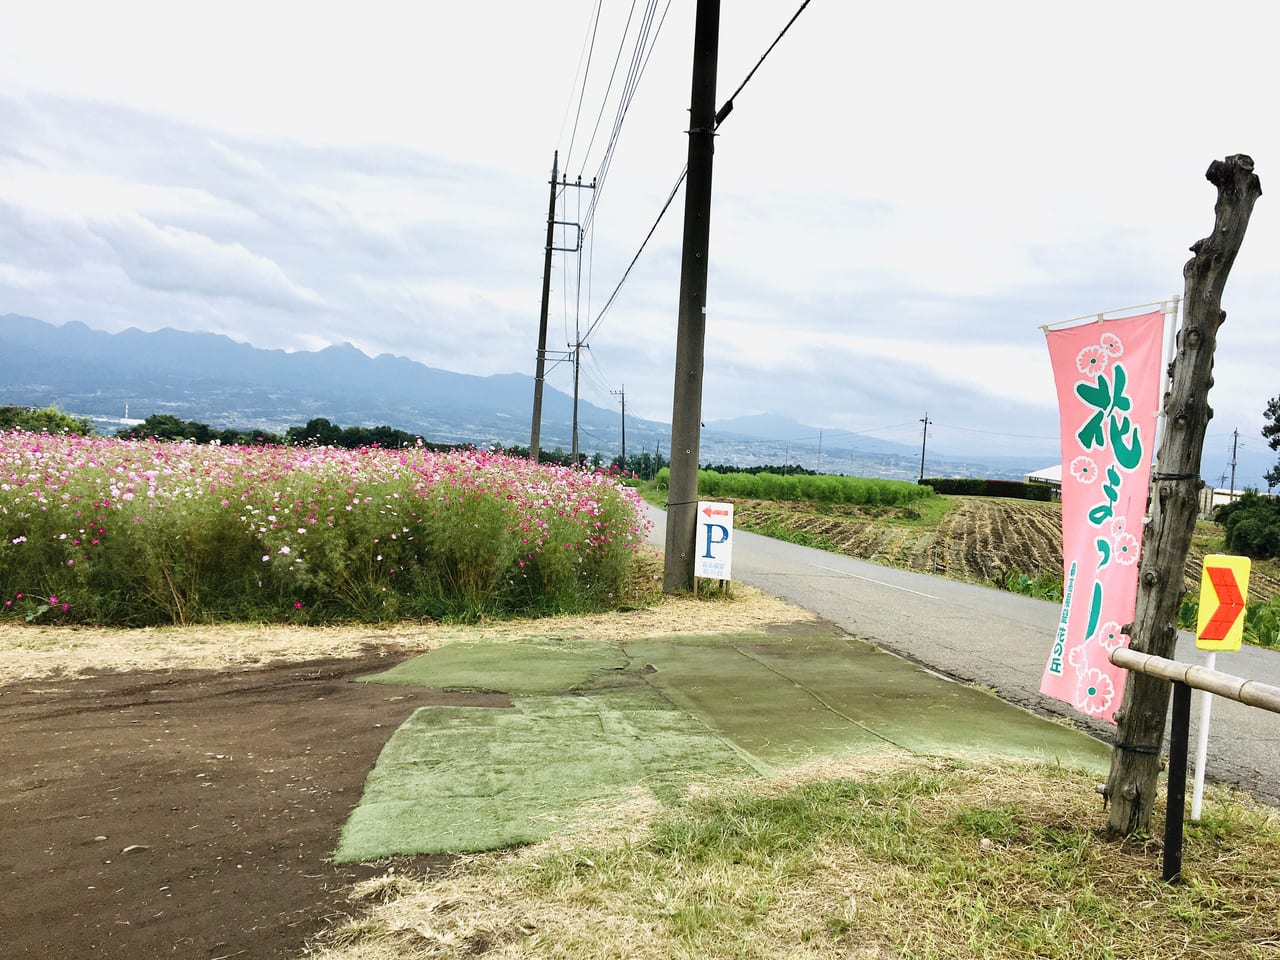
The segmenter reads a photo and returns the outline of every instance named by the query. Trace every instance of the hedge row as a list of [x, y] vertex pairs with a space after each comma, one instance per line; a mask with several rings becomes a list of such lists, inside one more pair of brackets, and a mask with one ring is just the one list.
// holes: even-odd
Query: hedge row
[[1048, 502], [1053, 499], [1053, 488], [1047, 483], [1030, 482], [975, 478], [927, 478], [919, 482], [932, 488], [938, 494], [1000, 497]]

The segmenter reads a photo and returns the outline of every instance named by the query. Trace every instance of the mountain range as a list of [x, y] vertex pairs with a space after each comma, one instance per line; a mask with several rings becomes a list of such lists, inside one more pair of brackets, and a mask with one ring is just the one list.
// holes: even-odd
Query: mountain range
[[[90, 419], [105, 433], [157, 412], [222, 428], [256, 428], [278, 433], [321, 416], [340, 426], [392, 426], [437, 442], [529, 444], [534, 380], [526, 375], [508, 374], [480, 377], [434, 368], [390, 353], [371, 358], [347, 342], [312, 352], [257, 348], [222, 335], [165, 329], [147, 332], [134, 328], [111, 334], [74, 321], [59, 326], [13, 313], [0, 316], [0, 405], [49, 406]], [[798, 463], [821, 470], [912, 480], [919, 475], [920, 451], [903, 444], [845, 432], [823, 444], [823, 430], [786, 417], [768, 414], [707, 422], [701, 436], [701, 461], [742, 465]], [[579, 450], [611, 458], [621, 450], [621, 413], [579, 400]], [[974, 462], [928, 458], [925, 470], [931, 475], [1017, 478], [1046, 464], [1004, 457], [975, 458]], [[541, 445], [544, 450], [572, 448], [573, 397], [549, 386], [544, 389]], [[627, 452], [660, 451], [669, 445], [670, 424], [630, 417], [626, 421]]]

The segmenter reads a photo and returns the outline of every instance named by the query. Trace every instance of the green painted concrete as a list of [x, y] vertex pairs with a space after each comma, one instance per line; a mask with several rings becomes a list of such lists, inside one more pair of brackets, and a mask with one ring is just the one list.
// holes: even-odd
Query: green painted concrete
[[1110, 758], [1106, 747], [1084, 734], [1028, 713], [980, 690], [953, 683], [829, 628], [799, 625], [788, 633], [759, 632], [703, 637], [674, 637], [617, 644], [550, 637], [530, 641], [451, 644], [368, 679], [372, 682], [505, 692], [514, 696], [514, 709], [431, 707], [420, 709], [390, 738], [368, 779], [363, 798], [344, 828], [337, 860], [369, 860], [395, 854], [475, 851], [533, 842], [571, 827], [582, 804], [607, 802], [645, 789], [664, 802], [676, 801], [692, 782], [762, 775], [812, 759], [898, 749], [924, 756], [995, 756], [1036, 759], [1103, 773]]

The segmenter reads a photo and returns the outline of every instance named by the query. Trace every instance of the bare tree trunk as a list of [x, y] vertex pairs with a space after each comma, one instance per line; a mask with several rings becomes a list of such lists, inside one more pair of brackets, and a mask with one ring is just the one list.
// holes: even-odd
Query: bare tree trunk
[[[1155, 467], [1152, 519], [1144, 538], [1134, 623], [1127, 628], [1132, 649], [1167, 658], [1175, 655], [1177, 612], [1184, 588], [1183, 572], [1199, 506], [1200, 467], [1206, 427], [1213, 414], [1207, 402], [1218, 328], [1226, 320], [1221, 304], [1223, 290], [1261, 189], [1251, 157], [1238, 154], [1212, 163], [1205, 176], [1218, 190], [1213, 234], [1193, 244], [1193, 256], [1184, 267], [1184, 312], [1169, 389], [1162, 402], [1166, 420]], [[1127, 678], [1123, 706], [1117, 713], [1118, 733], [1103, 797], [1111, 804], [1108, 831], [1120, 835], [1149, 830], [1170, 693], [1169, 682], [1131, 671]]]

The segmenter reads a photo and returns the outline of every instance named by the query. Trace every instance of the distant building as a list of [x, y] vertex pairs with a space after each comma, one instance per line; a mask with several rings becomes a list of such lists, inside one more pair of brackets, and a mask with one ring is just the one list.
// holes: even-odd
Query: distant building
[[1212, 519], [1213, 511], [1239, 498], [1245, 493], [1243, 489], [1232, 490], [1224, 488], [1214, 488], [1206, 484], [1201, 490], [1199, 495], [1200, 501], [1199, 515], [1201, 519]]
[[1024, 480], [1029, 483], [1040, 483], [1048, 485], [1052, 488], [1054, 499], [1061, 499], [1062, 483], [1062, 465], [1058, 464], [1029, 473], [1024, 476]]

